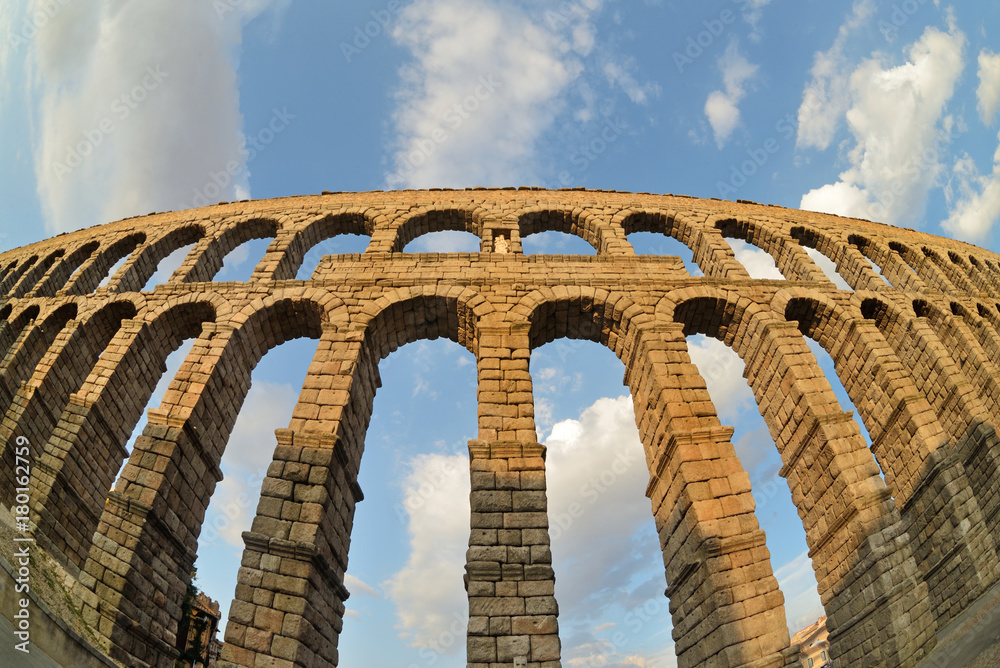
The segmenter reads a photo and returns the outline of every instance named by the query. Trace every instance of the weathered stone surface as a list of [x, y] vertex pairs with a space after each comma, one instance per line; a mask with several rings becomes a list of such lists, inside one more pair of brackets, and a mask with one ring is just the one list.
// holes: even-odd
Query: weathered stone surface
[[[20, 437], [32, 445], [31, 511], [38, 541], [75, 576], [74, 601], [124, 665], [172, 666], [176, 653], [167, 641], [174, 636], [205, 510], [221, 475], [218, 466], [257, 361], [272, 347], [299, 336], [319, 340], [289, 426], [279, 430], [242, 561], [222, 659], [225, 666], [336, 666], [347, 593], [344, 583], [355, 507], [365, 496], [356, 482], [382, 358], [406, 342], [447, 336], [477, 358], [479, 431], [469, 444], [472, 513], [466, 581], [470, 604], [468, 663], [475, 668], [500, 668], [522, 658], [530, 668], [561, 665], [545, 478], [545, 448], [536, 441], [530, 351], [562, 336], [600, 342], [623, 360], [650, 479], [646, 491], [661, 542], [679, 666], [785, 666], [791, 658], [783, 606], [746, 474], [687, 349], [686, 337], [696, 333], [718, 338], [737, 352], [784, 464], [782, 471], [802, 518], [838, 665], [912, 666], [935, 644], [937, 631], [1000, 578], [996, 549], [1000, 520], [1000, 258], [970, 245], [863, 221], [752, 204], [611, 191], [474, 190], [340, 194], [236, 203], [124, 220], [0, 253], [0, 502], [10, 506], [17, 492], [12, 451]], [[192, 337], [195, 344], [127, 460], [122, 446], [143, 412], [170, 352]], [[636, 256], [626, 236], [639, 230], [666, 234], [689, 246], [704, 276], [693, 278], [675, 256]], [[521, 238], [547, 229], [578, 235], [595, 247], [594, 256], [524, 256]], [[248, 282], [216, 282], [224, 255], [252, 237], [274, 239]], [[481, 253], [403, 253], [417, 236], [442, 229], [466, 230], [482, 238]], [[309, 278], [295, 278], [306, 251], [344, 232], [370, 236], [366, 253], [326, 256]], [[852, 415], [843, 412], [804, 338], [810, 337], [827, 350], [873, 441], [869, 449]], [[752, 280], [725, 239], [742, 239], [769, 253], [787, 281]], [[168, 280], [142, 291], [161, 259], [190, 243], [191, 251]], [[804, 249], [829, 257], [852, 290], [838, 290]], [[101, 280], [122, 258], [124, 262], [103, 288]]]

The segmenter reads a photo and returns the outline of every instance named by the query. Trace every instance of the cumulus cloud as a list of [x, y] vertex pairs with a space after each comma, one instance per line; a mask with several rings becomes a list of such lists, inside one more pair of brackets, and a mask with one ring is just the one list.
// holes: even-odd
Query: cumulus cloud
[[[660, 92], [656, 83], [636, 81], [634, 60], [617, 55], [609, 40], [598, 40], [598, 20], [606, 0], [515, 2], [492, 0], [416, 0], [404, 9], [391, 35], [397, 44], [411, 53], [411, 60], [400, 69], [400, 82], [392, 121], [386, 182], [392, 188], [418, 188], [436, 186], [505, 185], [545, 180], [541, 177], [553, 167], [553, 144], [569, 145], [585, 133], [587, 142], [612, 132], [615, 138], [628, 127], [615, 113], [619, 91], [639, 106]], [[558, 177], [564, 186], [579, 175], [563, 170]]]
[[811, 72], [812, 78], [804, 89], [802, 102], [798, 112], [798, 130], [796, 142], [798, 147], [814, 147], [824, 151], [830, 145], [843, 115], [847, 110], [849, 103], [849, 75], [844, 51], [849, 39], [871, 14], [874, 8], [873, 0], [856, 0], [847, 21], [841, 26], [833, 44], [826, 52], [816, 52]]
[[[950, 182], [944, 191], [950, 208], [948, 218], [942, 222], [942, 227], [955, 237], [974, 243], [981, 243], [987, 240], [1000, 217], [1000, 136], [998, 136], [998, 147], [994, 155], [992, 172], [981, 174], [972, 157], [967, 152], [957, 158], [953, 167]], [[979, 53], [978, 64], [979, 85], [977, 90], [978, 110], [984, 124], [990, 125], [994, 122], [1000, 103], [1000, 55], [984, 50]]]
[[442, 654], [453, 654], [465, 648], [464, 634], [456, 640], [455, 626], [463, 634], [468, 617], [468, 601], [463, 585], [465, 554], [469, 537], [470, 495], [469, 462], [467, 455], [423, 454], [410, 461], [410, 471], [403, 483], [403, 509], [406, 515], [410, 537], [410, 556], [405, 566], [380, 586], [396, 606], [399, 633], [412, 647], [427, 648]]
[[984, 124], [990, 125], [995, 117], [997, 110], [1000, 105], [1000, 55], [984, 49], [980, 53], [978, 59], [979, 72], [978, 70], [979, 84], [977, 91], [978, 109], [982, 120]]
[[[556, 595], [560, 604], [560, 634], [563, 640], [563, 661], [570, 666], [672, 665], [673, 647], [665, 633], [670, 626], [668, 604], [663, 594], [665, 583], [662, 558], [648, 499], [643, 495], [649, 476], [642, 447], [639, 441], [631, 398], [627, 396], [600, 399], [583, 411], [580, 418], [557, 422], [546, 442], [550, 532], [556, 580]], [[643, 643], [660, 632], [655, 655]]]
[[994, 156], [992, 173], [981, 175], [973, 160], [967, 153], [957, 160], [953, 169], [953, 182], [946, 190], [946, 197], [950, 206], [949, 216], [942, 224], [943, 228], [957, 238], [972, 242], [982, 242], [987, 239], [1000, 218], [1000, 142]]
[[[215, 175], [220, 186], [208, 189], [212, 202], [248, 195], [247, 153], [244, 149], [235, 58], [245, 23], [269, 11], [276, 19], [291, 0], [228, 0], [212, 3], [196, 0], [179, 0], [138, 3], [137, 2], [66, 3], [34, 37], [31, 65], [40, 121], [36, 141], [35, 169], [42, 209], [50, 232], [62, 232], [152, 210], [183, 208], [208, 202], [197, 201]], [[30, 11], [39, 10], [43, 0], [36, 0]]]
[[489, 0], [416, 0], [404, 10], [392, 34], [395, 41], [413, 54], [413, 61], [401, 70], [402, 84], [393, 121], [397, 137], [387, 182], [391, 187], [418, 187], [504, 183], [537, 179], [530, 166], [539, 141], [560, 110], [564, 94], [583, 72], [582, 60], [594, 46], [593, 18], [603, 2], [592, 0], [565, 11], [538, 12], [515, 3], [501, 3]]
[[719, 60], [718, 65], [723, 75], [723, 90], [716, 90], [710, 93], [706, 101], [704, 110], [713, 131], [717, 146], [721, 149], [726, 143], [740, 121], [739, 104], [746, 94], [746, 85], [760, 67], [749, 62], [739, 51], [738, 41], [732, 40]]
[[[846, 155], [851, 167], [839, 175], [839, 181], [813, 190], [802, 197], [801, 208], [849, 216], [876, 219], [893, 225], [916, 226], [924, 214], [927, 193], [943, 172], [942, 155], [952, 140], [954, 121], [945, 111], [963, 67], [964, 34], [952, 23], [947, 33], [930, 26], [909, 49], [909, 61], [891, 68], [878, 56], [865, 60], [851, 73], [849, 87], [851, 104], [845, 116], [855, 144]], [[885, 104], [886, 99], [894, 100], [892, 104]]]

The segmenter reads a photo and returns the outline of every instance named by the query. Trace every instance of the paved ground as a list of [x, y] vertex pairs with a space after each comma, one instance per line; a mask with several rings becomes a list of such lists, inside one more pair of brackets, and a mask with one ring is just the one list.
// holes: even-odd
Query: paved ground
[[1000, 583], [972, 606], [939, 632], [939, 642], [933, 653], [918, 665], [918, 668], [1000, 668]]
[[14, 627], [6, 618], [0, 615], [0, 666], [7, 668], [61, 668], [57, 663], [35, 647], [29, 646], [30, 652], [26, 654], [15, 649], [14, 645], [20, 641], [14, 636]]

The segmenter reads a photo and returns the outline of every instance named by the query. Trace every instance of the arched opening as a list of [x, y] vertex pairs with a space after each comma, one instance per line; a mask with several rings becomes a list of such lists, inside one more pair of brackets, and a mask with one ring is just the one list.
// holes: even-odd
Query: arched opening
[[727, 219], [716, 222], [715, 226], [726, 240], [727, 239], [737, 261], [744, 267], [751, 278], [767, 280], [785, 280], [786, 276], [780, 271], [773, 240], [760, 240], [760, 230], [754, 225], [746, 222], [733, 219]]
[[637, 231], [627, 234], [627, 239], [635, 251], [637, 255], [664, 255], [680, 257], [684, 264], [685, 268], [691, 276], [697, 277], [705, 276], [695, 261], [693, 251], [686, 245], [674, 237], [664, 233], [649, 231]]
[[357, 480], [365, 499], [356, 507], [345, 586], [351, 592], [339, 645], [341, 665], [425, 665], [430, 656], [436, 666], [465, 666], [469, 603], [463, 580], [470, 539], [470, 469], [467, 441], [476, 436], [476, 360], [462, 345], [443, 339], [411, 342], [390, 353], [377, 365], [381, 384], [375, 395], [371, 420], [364, 437], [365, 450]]
[[360, 234], [342, 233], [325, 239], [309, 249], [305, 254], [295, 276], [299, 280], [309, 280], [324, 257], [331, 255], [362, 253], [366, 251], [371, 240], [370, 236]]
[[578, 236], [567, 232], [555, 230], [548, 230], [529, 234], [521, 237], [522, 250], [525, 255], [543, 254], [548, 255], [556, 254], [565, 255], [596, 255], [597, 251], [591, 244]]
[[750, 478], [750, 490], [756, 505], [755, 514], [766, 537], [771, 566], [783, 596], [786, 622], [790, 635], [815, 622], [825, 613], [820, 599], [805, 532], [787, 482], [780, 474], [783, 462], [766, 423], [759, 410], [753, 393], [745, 378], [745, 364], [738, 354], [720, 340], [698, 334], [687, 337], [689, 355], [707, 384], [708, 393], [722, 423], [734, 428], [732, 439], [734, 449]]
[[837, 270], [836, 265], [832, 260], [815, 248], [805, 247], [804, 250], [832, 283], [840, 290], [854, 290], [841, 275]]
[[140, 291], [154, 290], [156, 286], [168, 282], [171, 278], [176, 270], [180, 268], [190, 254], [196, 247], [199, 241], [193, 240], [171, 251], [161, 260], [157, 264], [154, 271], [153, 271], [140, 289]]
[[[390, 248], [384, 250], [395, 252], [427, 252], [419, 245], [415, 246], [413, 251], [405, 250], [416, 239], [436, 233], [445, 232], [465, 232], [473, 236], [478, 240], [482, 238], [482, 224], [473, 210], [463, 209], [431, 209], [411, 216], [402, 221], [397, 228]], [[468, 237], [461, 235], [432, 236], [432, 242], [436, 239], [435, 246], [456, 246], [461, 238], [463, 243], [469, 243]], [[470, 252], [480, 252], [478, 241]], [[434, 252], [452, 252], [450, 251], [438, 251]]]
[[596, 226], [593, 218], [585, 215], [576, 215], [569, 209], [543, 209], [528, 210], [519, 217], [518, 229], [523, 254], [558, 254], [593, 255], [603, 251], [608, 240], [603, 238], [601, 228]]
[[848, 237], [848, 243], [854, 246], [862, 255], [867, 261], [876, 275], [889, 287], [893, 287], [892, 284], [886, 276], [882, 268], [871, 255], [874, 251], [874, 246], [868, 239], [862, 236], [853, 234]]
[[213, 281], [229, 281], [244, 282], [249, 281], [256, 267], [265, 254], [274, 237], [262, 237], [248, 240], [237, 246], [224, 256], [220, 271], [214, 276]]
[[97, 240], [86, 244], [69, 255], [47, 276], [44, 283], [37, 288], [36, 296], [44, 296], [51, 297], [56, 295], [59, 290], [65, 287], [69, 278], [87, 261], [99, 247]]
[[[49, 474], [32, 490], [40, 516], [39, 530], [48, 537], [55, 554], [72, 570], [83, 568], [108, 494], [130, 452], [130, 435], [136, 422], [146, 423], [142, 410], [171, 360], [169, 355], [198, 335], [204, 322], [214, 319], [214, 310], [208, 303], [181, 303], [152, 322], [131, 321], [122, 323], [104, 345], [87, 373], [77, 372], [73, 386], [75, 399], [53, 413], [55, 438], [47, 444], [43, 460]], [[95, 353], [95, 325], [89, 321], [83, 324], [84, 341], [72, 341], [60, 354], [63, 359], [76, 355], [85, 359]], [[41, 388], [61, 380], [45, 377]], [[56, 392], [47, 390], [42, 398], [52, 401]], [[105, 323], [105, 338], [110, 330]]]
[[624, 365], [611, 350], [593, 341], [562, 338], [533, 349], [530, 362], [538, 437], [546, 447], [546, 479], [549, 525], [563, 665], [646, 665], [674, 652], [669, 636], [672, 627], [668, 601], [664, 596], [663, 560], [649, 499], [643, 494], [650, 479], [629, 390], [621, 385]]
[[25, 261], [15, 266], [6, 276], [0, 284], [0, 296], [7, 296], [13, 288], [17, 285], [21, 278], [39, 259], [38, 255], [33, 255]]
[[17, 283], [10, 297], [16, 298], [23, 297], [31, 292], [54, 264], [65, 255], [65, 250], [59, 249], [49, 254], [40, 262], [31, 266]]
[[[77, 304], [68, 304], [57, 309], [46, 317], [42, 323], [36, 323], [29, 331], [25, 331], [39, 314], [38, 306], [28, 307], [12, 324], [10, 331], [10, 342], [4, 351], [1, 374], [4, 382], [0, 383], [0, 406], [10, 407], [14, 395], [22, 383], [30, 378], [39, 362], [49, 349], [67, 322], [77, 315]], [[20, 338], [20, 344], [16, 345]]]
[[[259, 502], [261, 489], [275, 450], [275, 430], [285, 428], [291, 419], [307, 370], [316, 349], [316, 341], [310, 338], [298, 338], [287, 341], [268, 350], [250, 372], [250, 385], [231, 430], [219, 464], [222, 478], [217, 484], [206, 509], [198, 538], [195, 566], [197, 573], [195, 586], [220, 605], [218, 639], [222, 640], [237, 585], [238, 574], [245, 545], [242, 534], [250, 529]], [[167, 386], [174, 377], [170, 374], [164, 374]], [[191, 349], [192, 339], [184, 346]]]
[[402, 252], [411, 253], [453, 253], [457, 252], [480, 253], [481, 240], [478, 236], [470, 232], [449, 230], [430, 232], [415, 238], [406, 245]]
[[73, 278], [68, 290], [69, 294], [80, 295], [93, 293], [100, 286], [107, 284], [114, 274], [145, 241], [146, 235], [140, 232], [128, 235], [113, 243], [98, 254], [96, 258]]

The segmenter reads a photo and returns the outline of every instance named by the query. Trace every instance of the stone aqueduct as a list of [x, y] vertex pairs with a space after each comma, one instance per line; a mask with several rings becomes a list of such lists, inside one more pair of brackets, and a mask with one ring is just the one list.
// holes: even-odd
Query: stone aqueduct
[[[35, 537], [74, 578], [73, 597], [113, 658], [128, 666], [172, 666], [181, 605], [207, 504], [220, 477], [219, 462], [258, 361], [271, 347], [301, 336], [319, 340], [290, 424], [276, 431], [276, 446], [246, 545], [225, 636], [222, 666], [335, 666], [347, 591], [343, 584], [355, 506], [363, 497], [356, 480], [378, 380], [378, 362], [398, 347], [420, 339], [448, 337], [476, 355], [479, 438], [470, 442], [472, 516], [467, 568], [469, 666], [509, 666], [521, 655], [535, 668], [561, 665], [546, 510], [544, 448], [536, 441], [529, 360], [531, 350], [562, 336], [601, 342], [623, 361], [650, 476], [646, 491], [659, 535], [679, 666], [795, 666], [783, 605], [744, 470], [684, 342], [695, 332], [718, 338], [736, 352], [785, 466], [781, 468], [805, 528], [836, 661], [849, 666], [912, 666], [935, 645], [937, 631], [1000, 578], [1000, 257], [962, 243], [864, 221], [753, 204], [620, 192], [474, 189], [339, 194], [236, 203], [129, 219], [73, 233], [0, 254], [0, 448], [0, 496], [7, 507], [14, 501], [13, 443], [22, 435], [37, 449], [30, 487]], [[151, 396], [168, 354], [193, 337], [194, 345], [129, 456], [123, 446]], [[692, 277], [677, 256], [637, 256], [625, 236], [638, 230], [667, 234], [688, 245], [705, 277]], [[213, 282], [226, 253], [251, 238], [274, 238], [248, 282]], [[325, 256], [309, 280], [294, 279], [307, 249], [344, 232], [371, 236], [366, 253]], [[581, 236], [597, 255], [525, 256], [520, 239], [547, 229]], [[466, 230], [482, 238], [480, 253], [404, 253], [408, 241], [438, 230]], [[869, 447], [851, 414], [843, 411], [809, 348], [807, 336], [827, 350], [873, 441]], [[786, 281], [752, 280], [725, 239], [740, 238], [770, 253]], [[170, 280], [140, 292], [164, 256], [193, 242], [193, 247]], [[838, 290], [807, 254], [807, 246], [827, 255], [854, 290]], [[99, 282], [120, 259], [127, 258], [103, 288]], [[494, 252], [499, 235], [509, 242], [510, 253]]]

